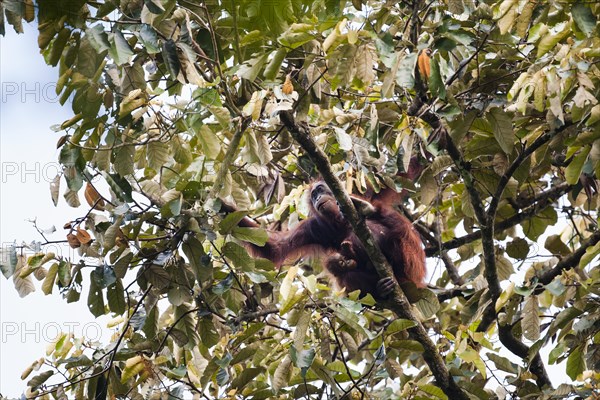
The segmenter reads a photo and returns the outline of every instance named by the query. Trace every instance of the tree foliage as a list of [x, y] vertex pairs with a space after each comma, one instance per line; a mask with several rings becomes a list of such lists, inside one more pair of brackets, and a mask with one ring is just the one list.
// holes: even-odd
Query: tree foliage
[[[65, 243], [81, 252], [82, 262], [43, 252], [28, 256], [15, 247], [1, 270], [23, 296], [35, 289], [33, 279], [40, 280], [44, 294], [59, 293], [69, 302], [86, 301], [93, 316], [111, 315], [118, 332], [109, 343], [97, 345], [67, 334], [58, 337], [47, 354], [23, 373], [30, 396], [66, 398], [152, 398], [194, 396], [198, 398], [484, 398], [592, 398], [600, 378], [600, 283], [597, 179], [600, 175], [600, 52], [599, 3], [582, 1], [492, 0], [387, 1], [131, 0], [96, 2], [81, 0], [6, 0], [0, 4], [0, 34], [9, 26], [21, 33], [23, 21], [37, 21], [39, 46], [46, 63], [57, 67], [60, 102], [72, 106], [74, 116], [60, 125], [59, 160], [64, 170], [51, 184], [52, 201], [81, 209], [81, 217], [65, 224]], [[264, 244], [266, 230], [236, 226], [244, 214], [260, 217], [274, 229], [286, 229], [307, 216], [303, 188], [319, 174], [355, 193], [386, 187], [409, 192], [406, 210], [424, 239], [435, 289], [412, 293], [412, 308], [400, 292], [383, 309], [370, 297], [337, 293], [318, 277], [318, 259], [277, 270], [267, 261], [250, 257], [240, 241]], [[573, 384], [549, 379], [545, 366], [560, 363]], [[416, 182], [401, 178], [413, 159], [424, 168]], [[218, 212], [224, 199], [243, 211], [224, 215]], [[343, 203], [344, 190], [335, 190]]]

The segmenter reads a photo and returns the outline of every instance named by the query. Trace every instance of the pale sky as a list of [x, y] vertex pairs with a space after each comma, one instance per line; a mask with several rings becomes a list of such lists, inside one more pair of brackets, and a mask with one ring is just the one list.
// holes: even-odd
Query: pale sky
[[[46, 65], [37, 45], [37, 29], [33, 24], [24, 25], [25, 35], [17, 35], [10, 25], [6, 25], [7, 35], [0, 38], [0, 241], [4, 248], [14, 241], [18, 243], [43, 240], [28, 220], [37, 218], [38, 227], [45, 229], [56, 226], [58, 232], [49, 236], [49, 240], [65, 240], [65, 232], [62, 227], [65, 222], [84, 213], [84, 208], [70, 209], [62, 198], [63, 183], [58, 207], [53, 206], [49, 189], [49, 181], [56, 175], [58, 168], [56, 143], [61, 134], [51, 130], [50, 126], [62, 123], [73, 115], [69, 105], [62, 107], [56, 98], [54, 83], [57, 79], [58, 69]], [[6, 280], [0, 273], [0, 394], [9, 398], [19, 397], [27, 385], [20, 378], [22, 371], [34, 361], [44, 356], [47, 345], [60, 331], [72, 332], [77, 336], [87, 335], [91, 339], [98, 337], [105, 326], [97, 323], [87, 309], [86, 303], [89, 271], [84, 272], [84, 290], [79, 303], [67, 304], [57, 293], [56, 286], [52, 295], [44, 296], [40, 289], [40, 283], [36, 282], [36, 291], [23, 299], [19, 298], [11, 280]], [[56, 246], [50, 250], [62, 255], [70, 250], [64, 246]]]

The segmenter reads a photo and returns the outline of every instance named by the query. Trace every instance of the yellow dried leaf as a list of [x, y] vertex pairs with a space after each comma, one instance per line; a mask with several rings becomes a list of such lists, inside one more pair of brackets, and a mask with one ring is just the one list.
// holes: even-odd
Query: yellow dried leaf
[[77, 230], [76, 237], [80, 243], [85, 244], [91, 243], [92, 239], [89, 233], [85, 230], [78, 228]]
[[100, 211], [104, 211], [106, 204], [104, 200], [95, 188], [88, 182], [85, 189], [84, 194], [86, 200], [89, 205], [95, 209]]
[[67, 234], [67, 239], [69, 246], [73, 248], [77, 248], [81, 246], [81, 244], [79, 240], [76, 235], [75, 235], [71, 233]]
[[283, 85], [282, 90], [284, 94], [288, 95], [292, 94], [293, 90], [294, 90], [293, 85], [291, 81], [291, 77], [290, 74], [288, 74]]
[[430, 76], [430, 61], [431, 49], [423, 49], [420, 53], [417, 60], [418, 70], [421, 77], [424, 81], [428, 80]]

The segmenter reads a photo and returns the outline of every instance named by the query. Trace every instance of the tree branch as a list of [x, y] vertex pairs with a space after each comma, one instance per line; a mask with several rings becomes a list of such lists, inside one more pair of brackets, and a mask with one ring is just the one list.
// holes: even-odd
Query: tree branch
[[538, 280], [540, 284], [545, 285], [549, 284], [554, 278], [558, 276], [564, 271], [576, 267], [579, 263], [581, 259], [586, 252], [588, 248], [595, 246], [600, 240], [600, 231], [595, 231], [580, 247], [568, 256], [559, 261], [555, 267], [539, 276]]
[[[486, 211], [482, 200], [474, 183], [474, 178], [470, 170], [470, 165], [466, 162], [442, 123], [440, 117], [434, 113], [430, 109], [419, 104], [420, 100], [416, 99], [408, 110], [410, 115], [417, 115], [434, 128], [435, 134], [443, 145], [452, 159], [465, 185], [480, 228], [479, 235], [482, 241], [483, 255], [484, 275], [487, 282], [491, 301], [487, 306], [477, 330], [479, 332], [485, 332], [496, 319], [495, 304], [502, 292], [497, 271], [494, 238], [495, 227], [494, 223], [495, 213], [491, 215]], [[510, 351], [524, 359], [528, 357], [529, 348], [525, 344], [515, 345], [516, 340], [510, 330], [499, 335], [501, 341]], [[532, 370], [537, 376], [537, 384], [541, 388], [547, 385], [552, 387], [541, 359], [537, 353], [531, 364]], [[496, 193], [502, 193], [511, 176], [524, 159], [530, 155], [550, 138], [541, 139], [518, 163], [513, 163], [503, 177], [506, 182], [498, 185]], [[497, 204], [493, 204], [493, 210], [497, 209]], [[500, 201], [494, 197], [492, 201]]]
[[[525, 360], [529, 357], [529, 347], [514, 337], [511, 326], [509, 325], [499, 323], [498, 332], [500, 340], [502, 343], [509, 351]], [[532, 359], [530, 363], [530, 371], [536, 375], [536, 382], [538, 387], [542, 388], [546, 386], [549, 387], [553, 387], [551, 382], [539, 353], [537, 353]]]
[[514, 173], [522, 164], [529, 157], [538, 149], [566, 129], [572, 125], [566, 124], [561, 127], [551, 131], [549, 131], [540, 136], [529, 146], [523, 150], [511, 164], [501, 177], [495, 192], [488, 208], [488, 215], [491, 220], [494, 219], [501, 197], [506, 187]]
[[[360, 218], [349, 196], [345, 191], [342, 184], [332, 170], [328, 159], [324, 152], [318, 147], [311, 137], [308, 126], [304, 123], [296, 124], [292, 111], [287, 110], [280, 112], [280, 119], [294, 138], [303, 148], [317, 167], [324, 180], [335, 195], [342, 212], [363, 244], [367, 253], [373, 264], [380, 278], [394, 278], [393, 272], [391, 267], [375, 242], [373, 237], [366, 224], [364, 218]], [[427, 331], [412, 312], [410, 303], [398, 285], [396, 283], [392, 299], [382, 303], [402, 318], [413, 321], [416, 325], [409, 329], [409, 335], [424, 347], [423, 358], [431, 370], [438, 385], [450, 398], [460, 400], [467, 400], [468, 396], [456, 383], [450, 375], [444, 360], [439, 353], [436, 346], [429, 337]]]
[[[562, 196], [572, 190], [573, 186], [566, 183], [563, 183], [537, 195], [529, 201], [525, 201], [522, 203], [530, 203], [530, 206], [524, 208], [522, 212], [515, 215], [495, 224], [494, 227], [494, 232], [500, 232], [510, 228], [535, 215], [545, 208], [556, 201]], [[472, 242], [481, 238], [483, 233], [479, 230], [461, 237], [449, 240], [443, 243], [438, 247], [434, 245], [425, 249], [426, 256], [434, 256], [440, 251], [453, 249]]]

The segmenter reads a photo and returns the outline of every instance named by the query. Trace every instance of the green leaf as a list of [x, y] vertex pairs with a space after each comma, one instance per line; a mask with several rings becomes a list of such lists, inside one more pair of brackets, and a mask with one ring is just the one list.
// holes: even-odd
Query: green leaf
[[585, 358], [582, 349], [583, 344], [575, 348], [567, 358], [566, 371], [567, 375], [574, 381], [578, 379], [577, 378], [586, 368]]
[[565, 170], [565, 176], [567, 183], [573, 185], [578, 182], [582, 172], [585, 163], [591, 150], [591, 146], [586, 146], [577, 154], [573, 158]]
[[213, 276], [212, 277], [213, 272], [211, 260], [205, 253], [202, 243], [193, 235], [189, 235], [182, 245], [182, 250], [188, 259], [193, 272], [194, 272], [196, 279], [201, 285], [212, 280]]
[[579, 28], [587, 37], [591, 37], [594, 33], [596, 27], [597, 21], [596, 17], [588, 5], [582, 2], [578, 2], [571, 7], [571, 12], [573, 19]]
[[[102, 171], [102, 175], [111, 189], [118, 199], [124, 202], [133, 202], [132, 195], [132, 188], [128, 181], [123, 176], [125, 175], [115, 174], [109, 174]], [[119, 162], [124, 164], [130, 157], [132, 173], [133, 173], [133, 154], [129, 151], [125, 151], [123, 155], [118, 156]], [[134, 146], [126, 146], [120, 149], [130, 149], [131, 151], [135, 151]], [[124, 172], [125, 168], [125, 164], [118, 168], [117, 172]], [[117, 161], [117, 155], [115, 158], [115, 168]]]
[[164, 42], [162, 52], [163, 58], [168, 69], [170, 73], [172, 80], [176, 80], [179, 73], [181, 69], [181, 65], [180, 61], [178, 57], [176, 43], [171, 39], [169, 39]]
[[2, 262], [0, 265], [0, 269], [5, 277], [7, 279], [11, 277], [14, 273], [17, 265], [17, 260], [16, 245], [12, 244], [5, 247], [5, 251], [9, 254], [0, 258]]
[[571, 34], [571, 27], [569, 23], [564, 23], [561, 31], [556, 34], [550, 34], [550, 32], [545, 33], [542, 38], [538, 44], [538, 49], [536, 57], [539, 59], [552, 49], [562, 40], [567, 36]]
[[212, 160], [216, 159], [221, 151], [221, 144], [218, 138], [208, 125], [201, 125], [196, 133], [196, 137], [197, 137], [201, 145], [203, 151], [207, 158]]
[[59, 32], [57, 36], [52, 45], [51, 53], [47, 59], [47, 63], [50, 65], [55, 66], [58, 64], [63, 53], [65, 46], [71, 35], [71, 29], [64, 27]]
[[149, 268], [148, 266], [143, 273], [145, 278], [154, 286], [160, 289], [166, 288], [170, 285], [171, 281], [171, 277], [169, 273], [161, 266], [152, 264]]
[[121, 376], [121, 384], [126, 382], [140, 373], [145, 369], [145, 364], [141, 356], [137, 355], [133, 357], [126, 360], [125, 366], [122, 371]]
[[159, 38], [156, 32], [150, 25], [146, 24], [142, 24], [142, 26], [139, 32], [139, 38], [144, 47], [145, 51], [149, 54], [155, 54], [160, 52]]
[[198, 322], [198, 331], [201, 341], [203, 345], [209, 348], [215, 345], [219, 342], [220, 337], [216, 330], [216, 329], [211, 319], [207, 318], [201, 318]]
[[[443, 392], [441, 388], [432, 384], [421, 384], [418, 388], [429, 395], [434, 396], [434, 398], [442, 399], [443, 400], [447, 400], [448, 396]], [[433, 397], [428, 397], [431, 398]]]
[[126, 249], [118, 260], [114, 263], [113, 268], [116, 277], [121, 279], [124, 278], [131, 262], [134, 256], [130, 249]]
[[264, 55], [247, 60], [244, 64], [241, 65], [237, 72], [239, 76], [253, 82], [255, 81], [262, 68], [266, 62], [269, 54], [264, 54]]
[[24, 278], [31, 274], [37, 269], [47, 262], [48, 262], [56, 258], [54, 253], [39, 253], [33, 256], [32, 256], [27, 260], [27, 264], [20, 270], [19, 277]]
[[416, 325], [416, 323], [412, 321], [404, 319], [395, 319], [386, 329], [386, 333], [391, 335], [398, 332], [403, 331]]
[[70, 285], [71, 283], [72, 277], [72, 273], [71, 269], [72, 265], [71, 262], [65, 260], [61, 260], [59, 263], [57, 273], [60, 284], [65, 287]]
[[149, 167], [153, 169], [158, 172], [162, 167], [167, 165], [170, 158], [169, 148], [168, 144], [161, 141], [153, 141], [147, 144], [147, 155], [148, 163]]
[[278, 40], [282, 45], [288, 48], [294, 49], [314, 39], [314, 35], [310, 33], [316, 27], [312, 24], [306, 24], [294, 23], [283, 33], [281, 35]]
[[[429, 318], [435, 314], [440, 309], [440, 305], [437, 296], [430, 290], [426, 289], [422, 289], [418, 291], [419, 299], [414, 305], [421, 313], [425, 318]], [[404, 289], [405, 291], [408, 289]]]
[[590, 111], [590, 115], [586, 121], [586, 126], [590, 126], [594, 124], [599, 121], [600, 121], [600, 104], [596, 104]]
[[487, 119], [490, 123], [492, 127], [494, 136], [499, 145], [506, 154], [512, 153], [515, 137], [513, 130], [512, 119], [510, 115], [498, 107], [493, 107], [487, 114]]
[[316, 355], [316, 352], [314, 348], [311, 348], [307, 350], [298, 351], [294, 346], [290, 346], [290, 354], [292, 361], [296, 367], [300, 368], [302, 378], [306, 377], [306, 373], [312, 364]]
[[240, 46], [244, 47], [250, 44], [258, 42], [264, 40], [265, 37], [262, 31], [257, 29], [250, 32], [249, 32], [241, 38], [240, 42]]
[[536, 241], [538, 237], [546, 231], [547, 227], [556, 224], [557, 220], [557, 214], [553, 207], [547, 207], [539, 213], [534, 217], [529, 220], [527, 220], [522, 223], [523, 231], [525, 233], [526, 237], [533, 241]]
[[486, 356], [494, 363], [497, 368], [503, 371], [514, 374], [518, 374], [518, 365], [512, 362], [507, 358], [501, 356], [497, 354], [489, 352]]
[[211, 106], [207, 108], [209, 109], [209, 111], [213, 114], [222, 128], [229, 128], [229, 126], [231, 122], [231, 115], [227, 108], [219, 106]]
[[544, 247], [548, 250], [554, 255], [559, 256], [563, 256], [570, 255], [571, 251], [568, 246], [564, 243], [559, 235], [549, 235], [545, 242]]
[[112, 44], [109, 50], [109, 53], [111, 57], [117, 65], [122, 65], [128, 62], [130, 58], [134, 55], [134, 53], [129, 44], [123, 35], [120, 30], [116, 30], [113, 34], [112, 39]]
[[91, 273], [91, 278], [96, 285], [101, 289], [104, 289], [111, 285], [116, 281], [116, 276], [115, 278], [114, 272], [111, 267], [104, 265], [106, 266], [99, 266], [94, 269]]
[[415, 79], [415, 68], [417, 61], [417, 53], [411, 53], [403, 58], [400, 63], [396, 76], [396, 83], [401, 87], [407, 89], [411, 89], [414, 87]]
[[107, 289], [107, 295], [108, 305], [111, 311], [116, 314], [120, 315], [124, 313], [126, 309], [125, 290], [122, 283], [121, 279], [117, 279], [114, 284], [109, 286]]
[[233, 228], [237, 226], [240, 221], [247, 215], [247, 211], [236, 211], [228, 214], [219, 224], [219, 232], [222, 234], [226, 234], [230, 232]]
[[530, 249], [529, 243], [524, 239], [520, 238], [516, 238], [507, 244], [506, 248], [506, 252], [509, 256], [513, 258], [522, 260], [526, 259]]
[[391, 348], [398, 349], [408, 350], [412, 352], [416, 352], [419, 353], [424, 351], [424, 349], [422, 345], [418, 342], [414, 340], [400, 340], [396, 341], [393, 341], [390, 345]]
[[148, 9], [151, 13], [159, 15], [165, 12], [165, 10], [160, 0], [144, 0], [144, 4]]
[[177, 286], [171, 288], [168, 292], [168, 297], [169, 303], [175, 306], [180, 306], [187, 302], [192, 301], [192, 297], [189, 289], [181, 286]]
[[36, 390], [43, 384], [52, 376], [53, 376], [54, 372], [50, 370], [51, 371], [46, 371], [34, 377], [30, 380], [27, 382], [27, 386], [31, 388], [33, 389], [31, 390]]
[[254, 259], [250, 256], [245, 248], [234, 242], [226, 242], [222, 249], [223, 255], [232, 261], [235, 266], [241, 268], [245, 270], [251, 269], [254, 265]]
[[86, 30], [86, 35], [89, 41], [92, 46], [99, 54], [103, 52], [111, 49], [111, 44], [102, 24], [98, 24]]
[[131, 112], [141, 107], [145, 106], [147, 102], [146, 93], [140, 89], [134, 89], [127, 94], [123, 100], [119, 105], [119, 118], [123, 119], [131, 116]]
[[559, 312], [556, 317], [551, 323], [546, 334], [546, 338], [551, 337], [556, 334], [559, 330], [563, 328], [572, 322], [572, 321], [584, 312], [576, 307], [568, 307]]
[[243, 241], [252, 243], [259, 246], [264, 246], [269, 238], [268, 234], [266, 230], [262, 228], [238, 227], [233, 227], [232, 232], [233, 236], [238, 239]]
[[249, 368], [244, 368], [239, 374], [231, 383], [231, 387], [240, 389], [246, 387], [247, 384], [251, 382], [265, 370], [263, 367], [251, 367]]
[[599, 253], [600, 255], [600, 242], [599, 242], [595, 245], [587, 248], [584, 255], [581, 258], [579, 265], [580, 268], [586, 268]]
[[93, 276], [94, 270], [89, 276], [91, 276], [91, 280], [90, 285], [87, 302], [88, 308], [92, 314], [96, 317], [98, 317], [105, 314], [105, 309], [103, 295], [101, 287], [97, 284]]
[[442, 78], [439, 64], [436, 58], [431, 58], [430, 63], [430, 72], [431, 74], [428, 83], [430, 91], [432, 95], [439, 98], [443, 100], [446, 98], [446, 91], [445, 84]]
[[47, 295], [51, 294], [54, 286], [55, 281], [58, 271], [58, 263], [53, 263], [50, 267], [42, 284], [42, 292], [46, 295]]

